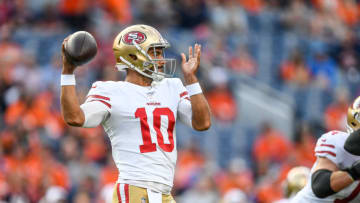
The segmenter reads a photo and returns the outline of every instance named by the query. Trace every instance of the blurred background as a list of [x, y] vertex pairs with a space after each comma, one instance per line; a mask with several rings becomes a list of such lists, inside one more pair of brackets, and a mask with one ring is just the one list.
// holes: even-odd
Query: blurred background
[[198, 74], [213, 113], [213, 126], [207, 132], [196, 132], [178, 123], [177, 128], [177, 143], [179, 155], [173, 193], [178, 203], [240, 202], [263, 203], [273, 202], [284, 197], [283, 182], [289, 169], [299, 165], [311, 167], [315, 159], [313, 152], [316, 140], [322, 133], [331, 130], [345, 130], [347, 108], [360, 92], [359, 56], [360, 52], [360, 1], [356, 0], [125, 0], [0, 0], [0, 196], [1, 202], [108, 202], [112, 197], [113, 185], [117, 178], [117, 170], [112, 160], [109, 142], [101, 127], [93, 129], [70, 128], [64, 124], [60, 112], [59, 96], [61, 65], [61, 44], [64, 38], [77, 30], [86, 30], [93, 34], [97, 40], [99, 50], [95, 59], [77, 70], [77, 89], [82, 103], [92, 83], [98, 80], [122, 80], [125, 74], [115, 70], [112, 49], [113, 39], [122, 29], [131, 24], [148, 24], [157, 28], [172, 45], [166, 52], [167, 56], [179, 59], [176, 77], [182, 77], [179, 61], [181, 52], [186, 52], [188, 46], [197, 42], [202, 44], [203, 50], [201, 66]]

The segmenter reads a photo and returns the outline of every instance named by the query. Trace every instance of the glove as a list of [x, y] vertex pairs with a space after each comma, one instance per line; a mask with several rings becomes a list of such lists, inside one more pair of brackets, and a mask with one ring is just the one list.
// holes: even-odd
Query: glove
[[349, 174], [354, 180], [359, 180], [360, 178], [360, 160], [359, 160], [355, 162], [354, 162], [350, 168], [346, 170]]

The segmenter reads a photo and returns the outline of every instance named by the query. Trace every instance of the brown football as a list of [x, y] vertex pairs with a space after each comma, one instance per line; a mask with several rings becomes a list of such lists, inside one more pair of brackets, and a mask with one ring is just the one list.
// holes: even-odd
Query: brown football
[[89, 33], [85, 31], [79, 31], [72, 34], [67, 41], [64, 46], [64, 53], [68, 61], [74, 65], [79, 66], [84, 64], [88, 62], [96, 55], [97, 51], [97, 44], [95, 38]]

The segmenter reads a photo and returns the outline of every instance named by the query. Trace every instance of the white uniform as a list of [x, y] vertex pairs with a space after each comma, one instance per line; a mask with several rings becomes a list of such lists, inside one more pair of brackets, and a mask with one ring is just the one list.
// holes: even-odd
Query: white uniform
[[280, 199], [282, 200], [278, 200], [273, 203], [290, 203], [291, 200], [289, 199]]
[[[324, 157], [335, 163], [337, 167], [341, 170], [351, 167], [355, 161], [360, 160], [360, 156], [356, 156], [349, 153], [343, 147], [346, 140], [349, 135], [348, 133], [337, 131], [331, 131], [327, 133], [322, 135], [318, 140], [315, 149], [315, 155], [318, 157]], [[351, 203], [360, 202], [360, 185], [359, 181], [356, 181], [347, 187], [337, 193], [326, 198], [321, 199], [316, 197], [311, 188], [311, 176], [310, 176], [307, 184], [295, 197], [291, 202], [294, 203], [334, 203]], [[315, 163], [312, 169], [312, 173], [317, 163]]]
[[86, 121], [84, 127], [93, 127], [100, 122], [111, 141], [113, 158], [119, 171], [119, 177], [118, 182], [142, 187], [150, 188], [165, 193], [169, 193], [173, 184], [173, 180], [177, 156], [175, 123], [178, 118], [191, 127], [191, 115], [192, 117], [191, 104], [187, 92], [180, 79], [176, 78], [167, 78], [152, 86], [146, 87], [127, 82], [121, 81], [116, 82], [112, 81], [94, 83], [88, 94], [86, 102], [81, 106], [87, 118], [92, 117], [101, 118], [97, 121]]

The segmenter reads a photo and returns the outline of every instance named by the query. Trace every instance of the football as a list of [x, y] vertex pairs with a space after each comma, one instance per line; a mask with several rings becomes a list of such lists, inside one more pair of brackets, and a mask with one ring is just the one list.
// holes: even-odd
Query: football
[[96, 55], [97, 51], [97, 44], [95, 38], [89, 33], [85, 31], [79, 31], [72, 34], [65, 43], [64, 46], [64, 53], [68, 61], [72, 64], [78, 66], [82, 65], [90, 61]]

